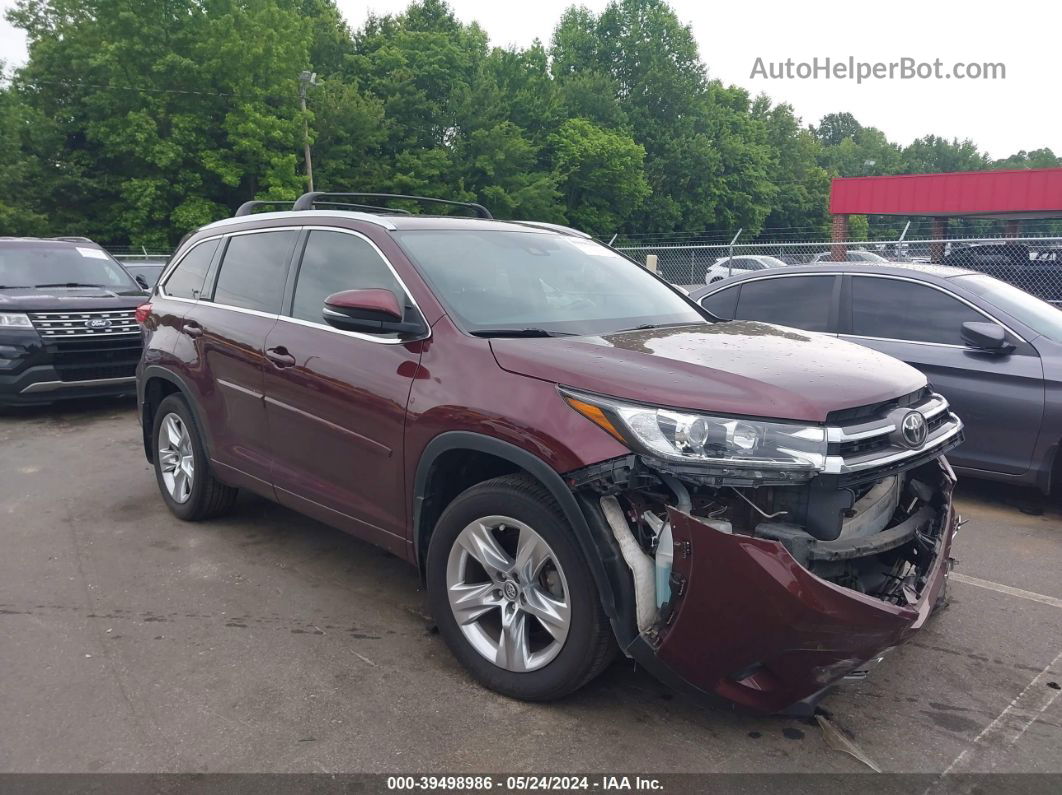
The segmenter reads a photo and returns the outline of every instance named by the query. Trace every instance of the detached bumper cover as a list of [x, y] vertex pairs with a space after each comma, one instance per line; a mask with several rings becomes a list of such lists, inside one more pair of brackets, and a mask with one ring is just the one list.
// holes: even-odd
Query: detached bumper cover
[[822, 580], [798, 564], [780, 542], [719, 532], [688, 515], [669, 508], [676, 549], [673, 570], [682, 586], [675, 610], [659, 636], [656, 660], [696, 690], [716, 695], [754, 711], [773, 713], [809, 698], [904, 640], [922, 627], [939, 599], [947, 579], [951, 542], [958, 523], [949, 496], [937, 547], [916, 602], [907, 606], [897, 606]]

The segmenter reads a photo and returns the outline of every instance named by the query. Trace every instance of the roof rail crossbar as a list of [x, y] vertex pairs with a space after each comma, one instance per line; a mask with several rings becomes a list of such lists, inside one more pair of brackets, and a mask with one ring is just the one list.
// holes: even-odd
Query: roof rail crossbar
[[412, 195], [379, 193], [335, 192], [316, 191], [305, 193], [296, 200], [293, 210], [311, 210], [320, 197], [356, 197], [374, 199], [391, 199], [408, 200], [429, 203], [434, 203], [471, 209], [479, 218], [494, 219], [489, 210], [480, 204]]
[[413, 215], [410, 211], [399, 208], [392, 208], [381, 206], [348, 202], [315, 201], [315, 206], [344, 207], [373, 212], [382, 213], [392, 213], [396, 214]]
[[266, 206], [285, 206], [289, 207], [294, 203], [290, 200], [254, 200], [245, 202], [239, 206], [234, 215], [236, 217], [251, 215], [257, 207]]

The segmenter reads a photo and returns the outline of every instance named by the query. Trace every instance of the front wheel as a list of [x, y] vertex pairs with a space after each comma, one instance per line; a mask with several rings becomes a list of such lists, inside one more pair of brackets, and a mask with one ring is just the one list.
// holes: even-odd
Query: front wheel
[[547, 491], [527, 476], [504, 476], [476, 485], [458, 496], [441, 515], [430, 542], [427, 563], [428, 594], [433, 616], [447, 645], [479, 682], [492, 689], [518, 699], [542, 701], [560, 698], [586, 684], [609, 664], [615, 645], [590, 570], [561, 511]]

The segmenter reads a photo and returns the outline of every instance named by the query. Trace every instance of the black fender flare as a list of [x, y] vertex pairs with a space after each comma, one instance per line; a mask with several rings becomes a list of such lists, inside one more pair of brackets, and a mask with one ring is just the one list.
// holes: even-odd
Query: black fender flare
[[145, 455], [149, 462], [153, 462], [153, 456], [151, 450], [151, 438], [152, 428], [144, 421], [145, 391], [146, 384], [153, 379], [159, 379], [170, 382], [184, 398], [192, 413], [200, 433], [201, 441], [206, 451], [208, 459], [212, 458], [212, 441], [210, 435], [207, 431], [208, 426], [204, 421], [201, 411], [196, 402], [192, 397], [193, 392], [183, 378], [166, 367], [156, 364], [145, 366], [137, 379], [138, 413], [142, 429]]
[[508, 461], [526, 472], [540, 482], [557, 502], [575, 534], [577, 542], [585, 557], [598, 589], [602, 606], [613, 625], [617, 629], [617, 585], [606, 567], [605, 559], [614, 559], [613, 551], [601, 548], [575, 496], [559, 474], [543, 460], [531, 453], [510, 443], [483, 434], [467, 431], [449, 431], [436, 436], [425, 448], [418, 462], [413, 486], [413, 543], [415, 560], [422, 576], [424, 555], [421, 546], [422, 530], [421, 523], [430, 475], [435, 462], [444, 453], [454, 450], [468, 450], [485, 453]]

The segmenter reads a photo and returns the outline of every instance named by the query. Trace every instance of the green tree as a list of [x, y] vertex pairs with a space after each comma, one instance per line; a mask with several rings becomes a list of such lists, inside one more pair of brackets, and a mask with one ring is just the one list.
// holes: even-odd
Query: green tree
[[989, 167], [990, 159], [980, 151], [971, 140], [949, 140], [933, 135], [928, 135], [915, 141], [902, 150], [902, 173], [940, 173], [983, 170]]
[[783, 104], [772, 106], [766, 96], [759, 96], [753, 104], [752, 112], [766, 127], [771, 156], [769, 173], [777, 192], [771, 204], [770, 212], [764, 224], [767, 229], [777, 230], [780, 237], [797, 237], [802, 234], [825, 235], [829, 231], [828, 197], [830, 182], [829, 174], [819, 163], [822, 145], [810, 131], [803, 128], [789, 105]]
[[995, 161], [991, 167], [996, 169], [1034, 169], [1062, 167], [1062, 156], [1056, 156], [1049, 147], [1027, 152], [1023, 150], [1007, 158]]
[[642, 171], [645, 150], [628, 136], [602, 129], [585, 119], [572, 119], [565, 123], [551, 138], [555, 172], [568, 208], [568, 219], [577, 227], [602, 236], [613, 233], [640, 203], [649, 196], [650, 190]]
[[35, 108], [58, 126], [58, 151], [51, 153], [68, 172], [52, 184], [49, 202], [56, 225], [108, 241], [167, 247], [190, 228], [228, 214], [230, 208], [247, 198], [292, 196], [302, 187], [297, 154], [303, 129], [297, 103], [296, 74], [309, 66], [309, 51], [315, 40], [314, 20], [301, 14], [310, 4], [329, 11], [330, 3], [309, 4], [290, 0], [21, 0], [8, 17], [29, 36], [30, 59], [16, 80]]

